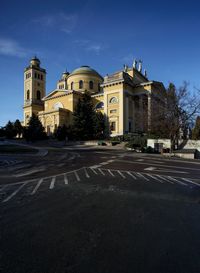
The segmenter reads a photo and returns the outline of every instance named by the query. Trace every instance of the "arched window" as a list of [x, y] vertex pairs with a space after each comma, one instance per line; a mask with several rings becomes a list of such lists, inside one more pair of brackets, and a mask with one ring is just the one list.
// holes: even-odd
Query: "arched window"
[[97, 103], [97, 105], [95, 107], [96, 110], [100, 109], [104, 107], [104, 103], [102, 102], [101, 102]]
[[79, 82], [79, 89], [83, 89], [83, 81], [81, 79]]
[[75, 83], [71, 82], [71, 90], [73, 90], [74, 84]]
[[30, 98], [30, 92], [31, 91], [27, 90], [26, 99], [29, 100]]
[[92, 89], [93, 89], [93, 84], [94, 86], [93, 81], [90, 81], [89, 84], [89, 88]]
[[112, 104], [118, 103], [118, 99], [116, 97], [112, 97], [109, 102]]
[[37, 94], [37, 100], [40, 100], [41, 98], [41, 93], [38, 89]]

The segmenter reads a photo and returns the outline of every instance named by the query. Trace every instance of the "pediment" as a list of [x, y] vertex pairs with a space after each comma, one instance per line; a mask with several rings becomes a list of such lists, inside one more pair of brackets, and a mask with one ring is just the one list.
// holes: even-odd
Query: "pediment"
[[54, 90], [48, 94], [48, 95], [43, 98], [43, 100], [44, 100], [55, 97], [62, 95], [68, 94], [67, 93], [67, 91], [65, 90], [56, 90], [58, 89]]

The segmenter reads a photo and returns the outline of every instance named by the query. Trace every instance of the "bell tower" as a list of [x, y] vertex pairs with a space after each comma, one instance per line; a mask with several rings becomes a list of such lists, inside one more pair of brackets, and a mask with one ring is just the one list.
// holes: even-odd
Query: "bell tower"
[[23, 105], [24, 113], [24, 124], [26, 127], [28, 123], [30, 118], [33, 114], [37, 115], [39, 111], [43, 111], [44, 109], [44, 103], [42, 99], [46, 94], [46, 70], [40, 67], [40, 61], [37, 57], [33, 57], [30, 62], [29, 66], [24, 70], [24, 107]]

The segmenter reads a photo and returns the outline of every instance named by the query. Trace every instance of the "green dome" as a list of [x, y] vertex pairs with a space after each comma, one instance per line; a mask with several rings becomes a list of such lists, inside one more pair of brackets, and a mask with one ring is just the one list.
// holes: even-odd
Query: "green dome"
[[101, 78], [103, 77], [96, 71], [89, 66], [81, 66], [81, 67], [74, 70], [70, 75], [83, 74], [90, 74], [95, 75]]

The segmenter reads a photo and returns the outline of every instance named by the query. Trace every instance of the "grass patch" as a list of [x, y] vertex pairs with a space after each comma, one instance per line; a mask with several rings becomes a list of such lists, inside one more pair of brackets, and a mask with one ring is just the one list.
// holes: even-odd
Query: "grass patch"
[[36, 149], [24, 146], [12, 145], [0, 145], [0, 153], [5, 154], [21, 154], [25, 153], [24, 154], [36, 153], [39, 151]]

